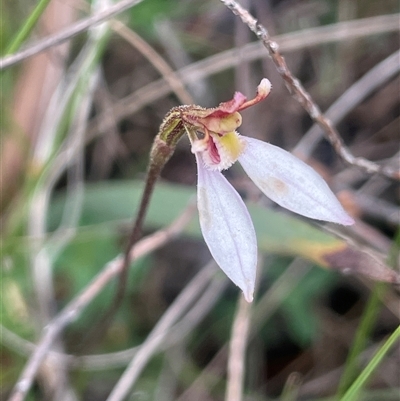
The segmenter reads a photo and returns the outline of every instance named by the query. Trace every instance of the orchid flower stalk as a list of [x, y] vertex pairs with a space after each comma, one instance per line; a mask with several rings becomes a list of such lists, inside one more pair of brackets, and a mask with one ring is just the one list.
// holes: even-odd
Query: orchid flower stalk
[[257, 261], [257, 240], [252, 221], [243, 200], [221, 172], [238, 161], [250, 178], [266, 196], [281, 206], [291, 211], [310, 218], [346, 225], [354, 224], [353, 219], [348, 215], [326, 183], [312, 168], [283, 149], [256, 139], [240, 135], [236, 130], [241, 124], [242, 118], [239, 112], [259, 102], [267, 97], [271, 89], [271, 84], [267, 79], [263, 79], [258, 87], [256, 96], [249, 101], [241, 92], [236, 92], [232, 100], [221, 103], [217, 108], [204, 108], [194, 105], [179, 106], [172, 109], [166, 116], [153, 146], [151, 162], [161, 168], [169, 158], [178, 140], [187, 132], [191, 143], [191, 149], [196, 158], [198, 173], [197, 200], [201, 230], [205, 241], [214, 259], [227, 276], [242, 290], [245, 298], [249, 302], [253, 301]]

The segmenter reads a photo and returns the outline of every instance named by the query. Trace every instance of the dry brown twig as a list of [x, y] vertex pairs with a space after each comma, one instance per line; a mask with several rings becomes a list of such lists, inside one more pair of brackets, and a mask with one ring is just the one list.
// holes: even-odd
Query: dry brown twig
[[[35, 350], [26, 364], [14, 388], [9, 401], [22, 401], [25, 397], [31, 387], [36, 374], [52, 345], [57, 339], [66, 326], [75, 320], [83, 310], [100, 292], [111, 279], [119, 274], [123, 264], [123, 256], [118, 256], [107, 264], [101, 272], [46, 326]], [[177, 236], [191, 219], [195, 208], [192, 203], [170, 226], [151, 235], [138, 242], [131, 250], [132, 260], [144, 255], [163, 245], [168, 241]]]
[[233, 0], [219, 0], [244, 22], [256, 36], [260, 39], [267, 50], [279, 73], [283, 79], [291, 95], [298, 101], [311, 117], [323, 130], [327, 139], [332, 145], [339, 156], [346, 162], [351, 165], [357, 166], [365, 170], [369, 173], [379, 173], [396, 180], [400, 180], [400, 171], [392, 169], [386, 166], [381, 166], [366, 159], [359, 157], [355, 157], [345, 145], [337, 130], [333, 126], [330, 120], [324, 116], [317, 105], [298, 79], [291, 73], [284, 58], [280, 53], [278, 44], [272, 40], [266, 28], [262, 25], [245, 9]]
[[[275, 37], [282, 51], [288, 52], [323, 44], [341, 41], [345, 38], [349, 40], [376, 34], [381, 34], [399, 30], [398, 21], [400, 14], [395, 14], [343, 22], [321, 27], [313, 28], [281, 35]], [[177, 71], [178, 77], [185, 83], [196, 81], [238, 65], [241, 60], [253, 61], [261, 58], [262, 42], [252, 42], [240, 48], [242, 60], [237, 57], [238, 48], [224, 51], [191, 64]], [[117, 120], [133, 114], [150, 103], [172, 92], [172, 88], [165, 79], [163, 78], [148, 84], [122, 99], [115, 104], [112, 111]], [[105, 116], [101, 115], [96, 118], [89, 128], [87, 138], [88, 142], [100, 134], [110, 129]]]
[[[400, 51], [396, 51], [388, 57], [376, 65], [345, 91], [329, 108], [324, 114], [336, 125], [352, 110], [376, 89], [395, 76], [400, 71]], [[306, 158], [310, 156], [322, 135], [322, 131], [318, 125], [314, 124], [308, 132], [301, 139], [292, 152], [299, 155], [299, 157]]]

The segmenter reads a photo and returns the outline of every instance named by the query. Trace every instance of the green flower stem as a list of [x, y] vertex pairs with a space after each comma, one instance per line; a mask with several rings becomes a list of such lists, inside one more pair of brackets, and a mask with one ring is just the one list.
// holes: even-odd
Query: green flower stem
[[29, 35], [47, 6], [51, 0], [40, 0], [39, 2], [27, 19], [24, 24], [17, 33], [10, 44], [7, 48], [5, 54], [8, 55], [13, 53], [18, 50], [21, 45], [26, 39]]

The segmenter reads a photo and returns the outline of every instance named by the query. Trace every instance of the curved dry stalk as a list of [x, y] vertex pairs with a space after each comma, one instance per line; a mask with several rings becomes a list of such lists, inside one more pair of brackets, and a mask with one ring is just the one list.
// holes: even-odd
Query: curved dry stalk
[[307, 112], [310, 116], [323, 130], [327, 139], [333, 147], [338, 155], [348, 164], [360, 167], [369, 173], [379, 173], [387, 176], [393, 179], [400, 180], [400, 171], [392, 169], [388, 167], [379, 165], [364, 158], [359, 157], [355, 157], [345, 145], [337, 130], [333, 126], [330, 120], [323, 115], [317, 105], [298, 79], [292, 74], [279, 50], [279, 46], [276, 42], [272, 40], [266, 28], [262, 25], [245, 9], [234, 0], [219, 0], [225, 5], [249, 27], [263, 43], [290, 93], [295, 99]]
[[68, 40], [92, 27], [113, 17], [134, 6], [143, 0], [121, 0], [121, 1], [103, 11], [101, 11], [96, 14], [85, 19], [83, 19], [58, 33], [43, 39], [23, 50], [17, 53], [4, 57], [0, 59], [0, 70], [7, 68], [41, 52], [49, 48], [62, 43]]
[[[66, 326], [75, 320], [85, 308], [101, 291], [110, 280], [119, 274], [123, 267], [124, 257], [120, 255], [108, 263], [98, 275], [46, 326], [35, 350], [29, 359], [16, 384], [9, 400], [12, 401], [22, 401], [26, 396], [41, 365], [52, 345], [57, 339]], [[158, 248], [179, 234], [192, 218], [194, 210], [194, 206], [190, 205], [170, 226], [151, 235], [145, 238], [136, 244], [130, 252], [132, 258], [138, 258]]]
[[[333, 124], [337, 125], [345, 116], [375, 90], [396, 75], [400, 70], [400, 65], [399, 61], [400, 55], [400, 51], [397, 51], [375, 66], [341, 95], [329, 108], [324, 115], [331, 120]], [[310, 157], [318, 142], [322, 137], [323, 132], [316, 123], [311, 128], [302, 138], [292, 151], [301, 158], [306, 158]]]
[[[51, 266], [51, 253], [60, 252], [62, 245], [57, 230], [51, 237], [53, 245], [57, 236], [57, 251], [50, 252], [42, 241], [46, 238], [47, 231], [46, 226], [47, 222], [46, 218], [48, 211], [51, 193], [58, 177], [50, 173], [43, 181], [43, 185], [38, 185], [38, 189], [35, 192], [31, 203], [28, 226], [28, 235], [34, 239], [32, 248], [32, 271], [33, 281], [37, 295], [42, 327], [45, 326], [53, 315], [53, 310], [54, 299]], [[92, 97], [98, 78], [97, 74], [94, 74], [90, 80], [88, 87], [88, 92], [82, 100], [81, 106], [72, 124], [69, 136], [67, 142], [69, 144], [74, 143], [79, 150], [76, 162], [77, 166], [74, 182], [67, 185], [67, 204], [71, 204], [71, 188], [75, 191], [75, 197], [78, 202], [77, 208], [73, 205], [69, 205], [68, 210], [68, 221], [70, 228], [76, 225], [80, 212], [80, 205], [83, 187], [82, 181], [83, 177], [82, 165], [83, 155], [84, 132], [86, 128]], [[47, 132], [41, 131], [41, 134], [45, 136]], [[69, 239], [64, 237], [63, 243]]]
[[[40, 325], [39, 331], [49, 323], [55, 312], [55, 301], [52, 272], [52, 261], [54, 256], [44, 241], [46, 237], [46, 221], [50, 197], [55, 182], [47, 180], [42, 187], [40, 184], [32, 199], [30, 208], [28, 230], [30, 237], [34, 239], [31, 255], [31, 272], [38, 305], [38, 318], [36, 323]], [[61, 394], [69, 393], [72, 398], [73, 391], [69, 389], [66, 366], [62, 363], [64, 346], [58, 338], [51, 346], [52, 352], [47, 364], [47, 369], [42, 370], [48, 374], [42, 379], [49, 391], [58, 399], [68, 399]], [[79, 217], [83, 187], [82, 164], [83, 152], [76, 159], [76, 166], [70, 177], [74, 181], [67, 184], [67, 198], [69, 223], [72, 228]], [[92, 78], [91, 89], [85, 98], [73, 124], [71, 140], [83, 143], [83, 137], [91, 102], [91, 97], [96, 80], [96, 74]], [[62, 240], [55, 232], [50, 240], [53, 244], [57, 236], [57, 250], [60, 251], [71, 235], [63, 236]], [[71, 195], [71, 190], [76, 193]]]
[[176, 95], [182, 104], [192, 104], [193, 100], [191, 96], [184, 87], [183, 83], [166, 61], [162, 58], [158, 52], [154, 50], [151, 46], [136, 33], [128, 28], [121, 22], [114, 19], [111, 23], [111, 28], [140, 52], [158, 71], [169, 85], [171, 89]]

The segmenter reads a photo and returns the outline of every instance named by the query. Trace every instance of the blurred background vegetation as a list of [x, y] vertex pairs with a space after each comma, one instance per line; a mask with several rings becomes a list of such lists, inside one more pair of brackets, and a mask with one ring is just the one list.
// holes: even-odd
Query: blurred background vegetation
[[[260, 246], [259, 287], [252, 311], [245, 367], [243, 400], [325, 400], [343, 397], [386, 338], [400, 325], [399, 291], [393, 286], [376, 282], [353, 270], [398, 269], [399, 188], [396, 182], [344, 164], [320, 134], [307, 143], [305, 134], [312, 126], [311, 119], [289, 94], [265, 50], [242, 22], [217, 0], [145, 0], [108, 23], [98, 25], [77, 37], [1, 72], [1, 321], [2, 327], [0, 365], [1, 398], [6, 400], [43, 328], [123, 249], [141, 192], [149, 151], [163, 117], [171, 107], [188, 102], [209, 107], [230, 99], [236, 89], [252, 97], [261, 78], [268, 77], [274, 89], [266, 101], [244, 112], [240, 132], [297, 152], [327, 180], [357, 224], [349, 229], [311, 222], [285, 212], [262, 197], [237, 166], [225, 174], [251, 206]], [[206, 269], [212, 271], [191, 301], [182, 317], [165, 331], [165, 342], [150, 355], [127, 400], [223, 401], [227, 382], [228, 346], [240, 293], [216, 268], [207, 267], [210, 257], [194, 217], [179, 237], [132, 263], [125, 300], [106, 331], [95, 335], [97, 322], [112, 300], [116, 283], [108, 284], [63, 334], [52, 350], [59, 352], [55, 363], [50, 357], [39, 371], [27, 400], [105, 400], [134, 354], [182, 291]], [[373, 74], [354, 94], [360, 100], [340, 102], [337, 128], [354, 155], [399, 168], [399, 67], [383, 78], [385, 72], [376, 68], [399, 49], [398, 0], [245, 0], [241, 1], [275, 37], [294, 75], [298, 76], [323, 111], [327, 109], [366, 74]], [[184, 211], [195, 195], [196, 166], [188, 141], [184, 138], [164, 170], [145, 225], [146, 235], [167, 226]], [[112, 4], [107, 1], [51, 0], [23, 44], [28, 45]], [[400, 348], [393, 347], [367, 382], [358, 387], [360, 400], [399, 400]], [[38, 4], [32, 0], [2, 3], [0, 45], [3, 56]], [[346, 249], [353, 260], [325, 261], [324, 256]]]

